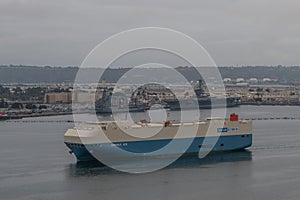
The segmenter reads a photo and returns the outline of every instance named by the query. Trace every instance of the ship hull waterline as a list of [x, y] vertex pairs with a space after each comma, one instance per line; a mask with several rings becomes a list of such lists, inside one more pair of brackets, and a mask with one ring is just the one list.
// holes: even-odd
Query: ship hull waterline
[[[252, 145], [252, 133], [246, 133], [237, 135], [220, 136], [219, 138], [211, 137], [206, 137], [206, 146], [202, 146], [205, 137], [198, 137], [194, 138], [190, 145], [185, 152], [180, 152], [177, 148], [170, 149], [163, 154], [159, 154], [155, 155], [155, 151], [163, 147], [172, 141], [176, 146], [187, 142], [182, 140], [190, 140], [185, 138], [177, 139], [171, 139], [153, 140], [141, 141], [123, 142], [107, 143], [83, 144], [79, 143], [65, 142], [66, 146], [69, 148], [69, 152], [74, 154], [78, 162], [79, 161], [89, 161], [96, 160], [100, 158], [107, 159], [123, 159], [131, 155], [137, 158], [137, 154], [140, 157], [144, 157], [144, 153], [154, 152], [153, 155], [156, 156], [165, 156], [188, 155], [198, 155], [200, 148], [206, 148], [210, 149], [212, 153], [215, 152], [222, 152], [240, 150], [244, 149]], [[120, 148], [126, 151], [120, 151], [128, 153], [123, 154], [118, 151], [116, 151], [116, 147]], [[211, 143], [216, 140], [217, 140], [215, 145], [209, 144]], [[130, 154], [130, 152], [136, 153], [134, 154]]]

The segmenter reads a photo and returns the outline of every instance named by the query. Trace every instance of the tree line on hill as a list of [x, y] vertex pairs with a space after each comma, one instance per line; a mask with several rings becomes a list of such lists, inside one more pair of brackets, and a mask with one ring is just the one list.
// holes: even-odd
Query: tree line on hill
[[[53, 84], [62, 83], [71, 84], [75, 81], [76, 74], [78, 71], [78, 67], [51, 67], [47, 66], [43, 67], [31, 66], [13, 66], [15, 65], [6, 66], [2, 65], [0, 68], [0, 84], [42, 84], [40, 83], [49, 84]], [[234, 79], [238, 78], [242, 78], [246, 79], [255, 78], [261, 79], [266, 78], [277, 79], [279, 83], [284, 84], [294, 84], [292, 83], [300, 84], [299, 76], [300, 78], [300, 67], [296, 66], [291, 67], [277, 66], [245, 66], [243, 67], [219, 67], [220, 72], [223, 78], [230, 78]], [[111, 68], [104, 71], [103, 77], [109, 82], [117, 82], [121, 76], [127, 72], [132, 68]], [[199, 80], [199, 75], [194, 67], [177, 67], [176, 69], [181, 73], [189, 80]], [[91, 68], [85, 70], [97, 70], [92, 68]], [[93, 74], [93, 71], [89, 71], [90, 74]]]

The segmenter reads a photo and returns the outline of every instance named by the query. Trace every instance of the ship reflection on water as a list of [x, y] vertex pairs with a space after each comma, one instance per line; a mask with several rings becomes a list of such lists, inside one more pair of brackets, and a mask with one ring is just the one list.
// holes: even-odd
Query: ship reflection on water
[[[177, 168], [202, 168], [208, 166], [206, 165], [211, 165], [221, 163], [231, 162], [252, 161], [252, 152], [248, 150], [239, 150], [237, 151], [224, 152], [216, 153], [212, 153], [205, 157], [206, 158], [199, 159], [197, 155], [192, 156], [192, 155], [183, 156], [162, 170], [165, 170]], [[70, 177], [83, 176], [92, 176], [112, 174], [116, 174], [123, 173], [118, 171], [104, 165], [100, 162], [96, 160], [92, 161], [88, 161], [82, 162], [78, 161], [77, 163], [70, 164], [68, 170], [68, 174]], [[158, 158], [154, 159], [153, 158], [153, 162], [159, 162]], [[159, 158], [162, 159], [164, 158]]]
[[192, 168], [203, 167], [203, 165], [207, 165], [220, 163], [229, 162], [250, 161], [252, 160], [252, 152], [248, 150], [238, 150], [236, 151], [222, 152], [216, 153], [212, 153], [205, 157], [201, 159], [200, 159], [196, 156], [184, 156], [177, 160], [173, 163], [166, 168]]

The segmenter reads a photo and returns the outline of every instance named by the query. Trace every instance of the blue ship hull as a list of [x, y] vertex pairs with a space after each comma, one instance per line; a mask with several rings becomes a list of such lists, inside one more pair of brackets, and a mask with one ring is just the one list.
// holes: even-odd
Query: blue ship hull
[[[85, 161], [96, 160], [90, 152], [90, 151], [96, 153], [101, 151], [104, 155], [115, 156], [117, 157], [120, 152], [114, 152], [116, 148], [113, 148], [111, 143], [99, 144], [86, 144], [86, 145], [75, 143], [71, 143], [65, 142], [69, 149], [70, 149], [70, 153], [74, 153], [78, 161]], [[213, 146], [207, 148], [212, 148], [212, 152], [225, 151], [230, 151], [243, 149], [248, 147], [252, 145], [252, 135], [250, 132], [249, 134], [222, 136], [219, 137], [217, 143]], [[140, 153], [145, 153], [152, 152], [161, 148], [168, 144], [172, 139], [166, 139], [164, 140], [150, 140], [127, 142], [122, 142], [114, 143], [114, 145], [129, 152]], [[198, 154], [204, 139], [204, 137], [198, 137], [192, 140], [190, 147], [186, 150], [185, 154]], [[165, 155], [183, 154], [179, 152], [178, 149], [173, 149], [165, 153]], [[171, 142], [173, 142], [178, 146], [185, 142], [182, 140], [190, 140], [188, 139], [175, 139]], [[214, 141], [218, 138], [210, 137], [209, 136], [207, 144], [209, 144], [209, 140]]]

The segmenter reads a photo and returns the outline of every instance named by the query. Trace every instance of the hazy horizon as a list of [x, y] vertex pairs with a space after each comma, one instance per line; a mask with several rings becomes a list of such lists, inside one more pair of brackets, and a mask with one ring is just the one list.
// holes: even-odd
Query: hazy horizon
[[[72, 66], [54, 65], [32, 65], [14, 64], [0, 64], [0, 67], [28, 67], [47, 68], [47, 67], [54, 68], [78, 68], [81, 66]], [[282, 65], [234, 65], [236, 66], [232, 65], [217, 66], [217, 67], [224, 68], [241, 68], [254, 67], [252, 68], [259, 67], [271, 67], [269, 68], [275, 67], [293, 68], [294, 67], [298, 68], [300, 67], [300, 63], [299, 65], [286, 65], [288, 66]], [[108, 68], [112, 69], [131, 68], [135, 67], [136, 66], [131, 66], [127, 65], [129, 66], [111, 66]], [[187, 68], [192, 68], [195, 66], [183, 66], [177, 65], [179, 66], [171, 66], [173, 67], [178, 68], [182, 68], [189, 67]], [[86, 67], [89, 69], [100, 69], [98, 68], [108, 69], [105, 67]], [[142, 67], [143, 68], [149, 68], [154, 69], [158, 67], [152, 66], [154, 67], [149, 66], [145, 67]], [[137, 68], [141, 68], [141, 67], [137, 66], [139, 67]]]
[[13, 0], [2, 0], [0, 4], [0, 20], [1, 24], [0, 39], [0, 59], [2, 64], [8, 64], [64, 66], [79, 66], [87, 54], [98, 44], [112, 35], [128, 29], [153, 26], [173, 29], [184, 33], [192, 37], [205, 47], [218, 66], [233, 66], [248, 65], [252, 66], [277, 65], [300, 65], [300, 60], [298, 54], [300, 47], [300, 37], [299, 14], [300, 2], [290, 0], [286, 1], [256, 0], [239, 1], [233, 0], [217, 1], [189, 1], [189, 3], [176, 0], [171, 2], [151, 1], [99, 1], [89, 0], [85, 1], [67, 0], [63, 1]]

